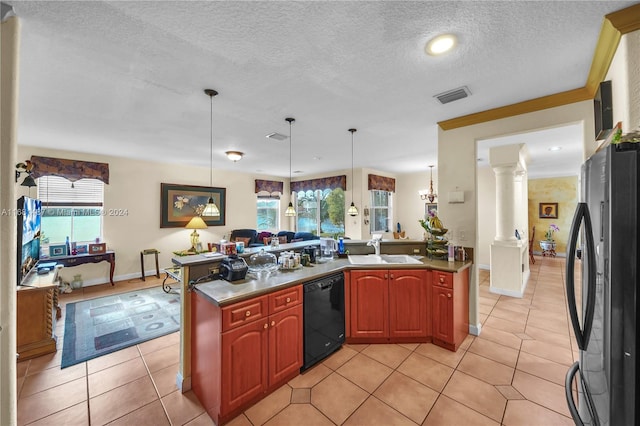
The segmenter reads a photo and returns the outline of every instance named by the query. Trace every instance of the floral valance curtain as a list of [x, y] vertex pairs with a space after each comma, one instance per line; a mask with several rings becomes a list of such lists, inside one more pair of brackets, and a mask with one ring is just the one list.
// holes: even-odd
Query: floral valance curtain
[[91, 178], [100, 180], [106, 184], [109, 184], [109, 163], [103, 163], [91, 162], [38, 156], [31, 156], [31, 161], [34, 165], [32, 175], [35, 179], [44, 176], [57, 176], [65, 178], [72, 182], [85, 178]]
[[255, 192], [259, 197], [278, 198], [283, 193], [284, 183], [281, 181], [275, 181], [267, 180], [255, 179]]
[[346, 191], [346, 175], [341, 175], [339, 176], [335, 176], [315, 179], [300, 181], [291, 182], [291, 188], [292, 192], [320, 190], [341, 188]]
[[368, 190], [380, 190], [390, 192], [395, 192], [395, 178], [386, 177], [372, 174], [368, 174]]

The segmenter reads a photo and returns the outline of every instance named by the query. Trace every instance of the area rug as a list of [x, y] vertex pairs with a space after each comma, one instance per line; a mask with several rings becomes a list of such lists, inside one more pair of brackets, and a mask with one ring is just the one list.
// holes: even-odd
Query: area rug
[[180, 294], [164, 293], [161, 286], [67, 304], [66, 309], [64, 340], [61, 368], [63, 368], [113, 352], [152, 339], [177, 331], [180, 327]]

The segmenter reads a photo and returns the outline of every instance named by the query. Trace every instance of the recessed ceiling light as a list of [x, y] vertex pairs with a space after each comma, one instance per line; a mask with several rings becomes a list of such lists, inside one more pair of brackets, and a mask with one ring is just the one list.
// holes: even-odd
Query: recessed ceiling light
[[323, 158], [319, 156], [315, 156], [314, 155], [313, 160], [320, 160]]
[[559, 146], [554, 146], [547, 149], [550, 151], [559, 151], [563, 148]]
[[456, 44], [456, 37], [452, 34], [443, 34], [432, 39], [428, 42], [425, 48], [426, 53], [430, 55], [439, 55], [444, 53], [452, 49]]

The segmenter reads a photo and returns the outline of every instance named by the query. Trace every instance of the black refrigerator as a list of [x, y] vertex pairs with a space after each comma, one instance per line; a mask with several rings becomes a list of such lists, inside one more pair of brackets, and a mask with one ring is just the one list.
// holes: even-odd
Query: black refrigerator
[[581, 200], [574, 215], [567, 251], [566, 283], [568, 308], [579, 352], [579, 360], [568, 370], [565, 383], [566, 398], [574, 422], [578, 425], [638, 425], [640, 421], [637, 412], [640, 402], [637, 390], [638, 378], [637, 304], [638, 300], [638, 242], [638, 210], [639, 206], [638, 143], [623, 147], [611, 145], [595, 154], [583, 164], [581, 179]]

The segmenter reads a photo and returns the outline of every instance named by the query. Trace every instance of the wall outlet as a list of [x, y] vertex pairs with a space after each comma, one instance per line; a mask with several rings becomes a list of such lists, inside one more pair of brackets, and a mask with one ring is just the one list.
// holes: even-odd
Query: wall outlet
[[460, 230], [459, 233], [459, 240], [462, 241], [466, 241], [466, 232], [464, 230]]

